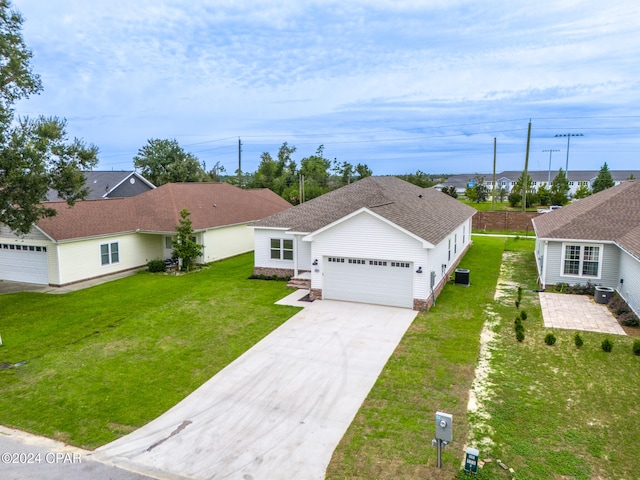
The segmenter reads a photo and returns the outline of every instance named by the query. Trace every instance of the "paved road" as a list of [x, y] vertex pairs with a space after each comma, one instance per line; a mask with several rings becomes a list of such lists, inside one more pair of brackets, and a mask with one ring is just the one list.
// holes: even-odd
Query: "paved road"
[[52, 440], [24, 433], [16, 430], [0, 427], [0, 479], [5, 480], [148, 480], [152, 477], [139, 474], [96, 461], [92, 459], [92, 452], [68, 446]]
[[95, 458], [142, 473], [166, 472], [197, 479], [287, 480], [294, 479], [323, 479], [332, 454], [387, 361], [418, 312], [405, 309], [324, 300], [312, 303], [228, 366], [179, 404], [157, 419], [128, 435], [95, 451]]

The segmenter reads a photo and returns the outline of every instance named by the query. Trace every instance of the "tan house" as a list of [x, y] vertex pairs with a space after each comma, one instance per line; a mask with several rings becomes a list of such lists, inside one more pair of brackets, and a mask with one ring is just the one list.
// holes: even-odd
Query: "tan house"
[[16, 236], [5, 226], [0, 226], [0, 279], [59, 286], [141, 267], [151, 260], [171, 258], [172, 252], [171, 242], [175, 237], [181, 209], [189, 210], [196, 241], [203, 246], [203, 254], [197, 263], [206, 263], [253, 250], [253, 231], [247, 227], [248, 223], [290, 208], [290, 204], [268, 189], [244, 190], [225, 183], [174, 183], [165, 185], [131, 197], [79, 201], [73, 208], [62, 202], [50, 202], [45, 205], [58, 211], [56, 216], [40, 220], [27, 235]]

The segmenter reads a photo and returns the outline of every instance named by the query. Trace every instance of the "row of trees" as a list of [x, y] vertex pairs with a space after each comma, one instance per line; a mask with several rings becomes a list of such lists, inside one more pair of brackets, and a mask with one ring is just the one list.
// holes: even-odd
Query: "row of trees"
[[[241, 182], [243, 187], [254, 188], [269, 188], [293, 204], [316, 197], [364, 177], [372, 175], [371, 169], [365, 164], [353, 165], [347, 162], [333, 161], [325, 157], [323, 144], [319, 146], [314, 155], [302, 158], [299, 164], [292, 158], [297, 149], [286, 142], [279, 148], [275, 159], [270, 152], [262, 153], [259, 167], [254, 173], [242, 172], [239, 180], [238, 175], [228, 176], [224, 168], [219, 162], [210, 170], [193, 155], [185, 151], [176, 140], [158, 139], [150, 139], [134, 158], [134, 165], [144, 177], [157, 186], [172, 182], [188, 182], [227, 181], [233, 184]], [[300, 179], [304, 179], [303, 188]]]

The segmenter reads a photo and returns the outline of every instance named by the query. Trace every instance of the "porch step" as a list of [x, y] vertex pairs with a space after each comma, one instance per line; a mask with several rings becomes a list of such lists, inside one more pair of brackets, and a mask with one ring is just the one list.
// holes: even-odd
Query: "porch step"
[[310, 289], [311, 285], [311, 280], [309, 279], [302, 278], [296, 277], [292, 277], [294, 278], [291, 278], [287, 285], [287, 288], [296, 289]]

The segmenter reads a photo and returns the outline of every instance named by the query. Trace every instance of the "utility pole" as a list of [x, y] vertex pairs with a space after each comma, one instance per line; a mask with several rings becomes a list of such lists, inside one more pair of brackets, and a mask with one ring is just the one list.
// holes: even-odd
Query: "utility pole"
[[570, 138], [573, 137], [580, 137], [585, 136], [581, 133], [568, 133], [566, 134], [556, 134], [555, 137], [567, 137], [567, 152], [565, 169], [565, 173], [567, 177], [567, 181], [568, 179], [568, 166], [569, 156]]
[[523, 190], [522, 194], [523, 212], [526, 211], [527, 182], [528, 174], [528, 164], [530, 144], [531, 126], [531, 119], [528, 125], [528, 131], [526, 151], [525, 162], [525, 166], [523, 174]]
[[242, 174], [241, 163], [241, 159], [242, 145], [240, 137], [238, 140], [238, 184], [241, 189], [242, 187]]
[[555, 152], [560, 152], [560, 150], [558, 149], [544, 149], [546, 150], [542, 150], [542, 152], [549, 152], [550, 154], [549, 162], [548, 177], [548, 181], [547, 186], [549, 186], [551, 182], [550, 181], [550, 175], [551, 165], [552, 153]]
[[493, 179], [492, 183], [493, 187], [492, 196], [492, 204], [491, 211], [494, 211], [495, 196], [496, 190], [496, 139], [494, 136], [494, 145], [493, 166]]

